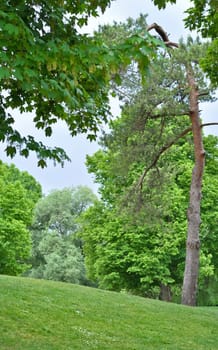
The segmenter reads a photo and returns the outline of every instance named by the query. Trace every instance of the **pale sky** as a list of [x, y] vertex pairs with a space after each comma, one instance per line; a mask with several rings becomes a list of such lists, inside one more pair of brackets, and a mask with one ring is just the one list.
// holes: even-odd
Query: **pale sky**
[[[48, 145], [63, 147], [71, 159], [71, 162], [66, 162], [63, 169], [60, 165], [54, 166], [52, 162], [48, 162], [48, 167], [44, 169], [37, 168], [37, 159], [32, 155], [27, 159], [17, 156], [11, 160], [4, 154], [2, 145], [0, 148], [2, 155], [1, 159], [5, 162], [10, 163], [14, 163], [19, 169], [28, 171], [42, 185], [43, 193], [47, 193], [53, 189], [82, 185], [90, 186], [96, 193], [97, 187], [90, 174], [88, 174], [85, 164], [86, 154], [90, 155], [99, 149], [97, 142], [89, 142], [83, 134], [76, 137], [72, 138], [64, 124], [60, 123], [54, 127], [53, 137], [45, 139], [43, 133], [35, 130], [31, 121], [31, 117], [27, 114], [17, 118], [17, 126], [20, 131], [37, 136]], [[137, 18], [140, 13], [148, 14], [147, 20], [148, 24], [156, 22], [163, 27], [170, 36], [171, 41], [177, 41], [181, 36], [186, 37], [189, 32], [184, 29], [184, 25], [182, 19], [185, 17], [183, 13], [189, 6], [190, 1], [178, 0], [176, 5], [168, 5], [165, 10], [159, 11], [150, 0], [115, 0], [105, 14], [96, 19], [90, 19], [88, 28], [84, 28], [84, 32], [90, 32], [98, 27], [99, 24], [103, 24], [122, 21], [129, 17]], [[216, 112], [218, 109], [218, 102], [211, 104], [205, 104], [201, 106], [204, 122], [214, 121], [217, 120]], [[112, 103], [112, 110], [115, 116], [119, 113], [119, 107], [116, 103]], [[209, 128], [205, 131], [218, 134], [218, 126]]]

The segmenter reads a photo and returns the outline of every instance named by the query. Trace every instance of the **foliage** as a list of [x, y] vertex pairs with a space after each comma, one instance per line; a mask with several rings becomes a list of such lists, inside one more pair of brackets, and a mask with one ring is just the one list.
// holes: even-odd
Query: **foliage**
[[[150, 297], [159, 298], [161, 282], [167, 285], [174, 283], [170, 270], [173, 258], [178, 253], [179, 249], [184, 241], [184, 236], [181, 238], [171, 231], [167, 230], [167, 225], [163, 226], [160, 222], [148, 223], [145, 216], [147, 212], [143, 216], [138, 214], [137, 220], [130, 217], [130, 215], [119, 214], [116, 210], [111, 211], [106, 208], [102, 208], [101, 212], [94, 207], [86, 213], [84, 220], [84, 230], [82, 234], [84, 241], [84, 250], [87, 268], [89, 277], [99, 283], [99, 287], [112, 290], [120, 291], [124, 289], [132, 293]], [[174, 266], [175, 279], [179, 280], [178, 271], [178, 267]], [[179, 227], [178, 221], [173, 228]]]
[[64, 350], [68, 349], [81, 350], [85, 349], [124, 350], [140, 350], [144, 349], [155, 350], [165, 349], [170, 350], [176, 349], [181, 350], [187, 349], [187, 344], [191, 349], [206, 350], [217, 350], [217, 308], [189, 308], [179, 305], [141, 298], [121, 293], [113, 293], [97, 289], [63, 283], [22, 278], [12, 278], [0, 276], [1, 285], [0, 302], [1, 306], [0, 339], [0, 348], [4, 350], [8, 349], [21, 350], [57, 350]]
[[[81, 34], [80, 28], [87, 23], [90, 16], [98, 17], [110, 4], [111, 0], [97, 1], [55, 1], [57, 0], [27, 2], [23, 0], [18, 2], [2, 0], [0, 7], [1, 42], [0, 59], [0, 120], [0, 142], [6, 142], [6, 154], [12, 157], [18, 152], [26, 158], [32, 150], [38, 156], [38, 166], [43, 167], [47, 166], [46, 159], [51, 159], [62, 164], [65, 160], [69, 160], [67, 154], [59, 147], [50, 148], [46, 146], [31, 135], [22, 135], [14, 126], [15, 121], [14, 110], [18, 108], [21, 113], [28, 112], [33, 112], [35, 129], [42, 129], [47, 137], [51, 137], [54, 124], [61, 120], [65, 122], [72, 136], [80, 132], [85, 133], [90, 140], [95, 139], [100, 124], [107, 121], [109, 117], [109, 94], [111, 87], [111, 79], [115, 79], [117, 83], [121, 82], [120, 72], [133, 62], [137, 62], [140, 68], [142, 76], [146, 74], [152, 58], [161, 42], [144, 31], [138, 31], [120, 43], [109, 42], [105, 43], [101, 36], [90, 36], [86, 34]], [[202, 61], [202, 65], [215, 85], [217, 81], [216, 57], [217, 53], [217, 23], [216, 0], [211, 1], [205, 0], [200, 2], [193, 0], [195, 6], [189, 9], [186, 24], [190, 29], [197, 28], [205, 36], [211, 37], [213, 41], [209, 48], [205, 57]], [[160, 8], [165, 8], [167, 3], [176, 3], [176, 0], [153, 0], [154, 4]]]
[[1, 27], [0, 38], [1, 45], [0, 62], [0, 108], [1, 124], [0, 141], [7, 143], [6, 154], [12, 157], [18, 152], [24, 157], [28, 157], [30, 151], [34, 151], [38, 158], [38, 165], [45, 168], [47, 157], [63, 164], [64, 160], [69, 159], [65, 152], [59, 146], [52, 149], [47, 147], [30, 135], [22, 136], [19, 131], [14, 128], [15, 117], [7, 109], [19, 109], [20, 113], [29, 112], [34, 112], [34, 124], [37, 129], [42, 129], [47, 137], [51, 136], [53, 125], [60, 120], [65, 122], [72, 136], [80, 132], [87, 133], [87, 137], [91, 140], [95, 138], [100, 124], [108, 120], [109, 112], [109, 100], [110, 80], [113, 73], [119, 75], [120, 66], [124, 67], [130, 64], [132, 60], [144, 62], [144, 68], [148, 65], [151, 57], [153, 57], [158, 41], [147, 33], [138, 33], [118, 45], [106, 45], [101, 38], [82, 34], [80, 28], [87, 23], [89, 16], [99, 16], [99, 10], [104, 11], [111, 1], [107, 0], [103, 1], [55, 1], [57, 0], [27, 2], [23, 0], [17, 2], [2, 0], [0, 7], [0, 23]]
[[207, 263], [204, 269], [203, 277], [200, 273], [199, 296], [199, 303], [206, 305], [217, 305], [218, 301], [217, 291], [218, 285], [218, 253], [216, 248], [218, 244], [218, 229], [216, 224], [218, 221], [218, 213], [217, 192], [218, 184], [217, 173], [218, 149], [217, 145], [218, 141], [216, 136], [209, 135], [211, 136], [204, 140], [206, 152], [206, 167], [204, 177], [202, 198], [203, 196], [202, 205], [202, 211], [201, 238], [202, 250], [206, 253], [203, 259], [208, 259], [210, 268], [209, 269]]
[[41, 195], [41, 188], [34, 178], [26, 172], [21, 172], [13, 165], [9, 166], [1, 162], [0, 163], [0, 273], [3, 274], [15, 275], [20, 273], [27, 269], [27, 259], [29, 258], [31, 245], [30, 236], [28, 228], [32, 222], [33, 214], [33, 209], [37, 200], [38, 200]]
[[218, 4], [218, 0], [202, 0], [200, 1], [196, 0], [192, 0], [194, 6], [189, 8], [186, 12], [188, 15], [185, 21], [186, 26], [191, 30], [195, 29], [200, 32], [203, 38], [210, 38], [211, 42], [206, 53], [205, 57], [201, 59], [201, 64], [204, 70], [210, 78], [212, 83], [217, 87], [218, 85], [218, 67], [217, 63], [218, 47], [218, 38], [217, 40], [218, 32], [218, 10], [217, 12]]
[[202, 208], [202, 225], [201, 229], [202, 235], [202, 244], [206, 243], [208, 253], [213, 251], [213, 264], [218, 267], [218, 252], [214, 249], [218, 243], [218, 229], [216, 223], [218, 219], [217, 200], [217, 195], [216, 190], [213, 190], [218, 188], [217, 169], [218, 156], [217, 137], [211, 135], [205, 139], [206, 159], [206, 165], [202, 197], [203, 195]]
[[186, 12], [188, 15], [185, 22], [188, 27], [192, 30], [194, 29], [198, 29], [201, 33], [204, 38], [210, 37], [211, 38], [216, 38], [218, 29], [218, 21], [217, 4], [217, 0], [201, 0], [200, 2], [197, 0], [192, 0], [191, 2], [193, 3], [193, 7], [189, 8]]
[[66, 188], [62, 190], [55, 190], [39, 201], [36, 206], [34, 220], [33, 224], [31, 228], [33, 246], [32, 253], [32, 268], [29, 274], [33, 277], [57, 280], [74, 283], [87, 283], [83, 258], [81, 248], [81, 240], [76, 237], [76, 233], [78, 229], [78, 219], [82, 212], [92, 204], [97, 198], [87, 186], [79, 186], [78, 187]]
[[176, 3], [176, 0], [153, 0], [154, 4], [160, 9], [162, 9], [166, 7], [167, 3]]
[[40, 199], [42, 195], [42, 191], [41, 186], [29, 173], [25, 171], [21, 171], [13, 164], [12, 163], [9, 167], [10, 171], [7, 172], [1, 171], [1, 176], [4, 177], [4, 181], [12, 183], [19, 181], [24, 189], [27, 191], [28, 195], [28, 199], [30, 199], [34, 204]]
[[218, 39], [216, 38], [215, 38], [210, 45], [205, 56], [201, 61], [201, 65], [204, 70], [208, 75], [208, 76], [213, 84], [217, 87], [218, 85], [218, 67], [217, 63], [218, 49]]
[[48, 195], [42, 198], [37, 204], [35, 211], [35, 215], [33, 225], [33, 229], [37, 229], [44, 230], [44, 229], [57, 231], [60, 236], [68, 235], [75, 232], [77, 228], [76, 220], [83, 211], [87, 208], [95, 201], [96, 197], [93, 193], [92, 190], [85, 186], [79, 186], [77, 187], [65, 188], [61, 190], [55, 190], [51, 191]]
[[79, 284], [86, 284], [85, 270], [83, 258], [82, 254], [79, 248], [75, 246], [75, 245], [72, 239], [66, 238], [64, 239], [54, 231], [49, 232], [44, 232], [43, 237], [38, 246], [38, 251], [44, 259], [44, 263], [37, 267], [32, 269], [30, 276], [37, 278], [42, 278], [46, 279]]
[[[119, 157], [120, 170], [112, 171], [116, 161], [111, 155], [109, 146], [104, 158], [105, 162], [101, 163], [99, 159], [100, 150], [89, 162], [90, 170], [95, 163], [97, 177], [102, 171], [105, 177], [101, 184], [102, 202], [89, 209], [83, 216], [83, 224], [81, 234], [84, 241], [84, 248], [88, 277], [98, 282], [100, 287], [119, 291], [125, 289], [134, 293], [151, 297], [159, 297], [162, 285], [168, 285], [178, 296], [178, 291], [175, 287], [181, 288], [184, 266], [186, 233], [187, 229], [186, 214], [190, 178], [193, 163], [192, 150], [189, 144], [182, 144], [174, 147], [162, 160], [159, 164], [159, 182], [154, 170], [145, 183], [141, 194], [136, 200], [130, 193], [123, 198], [123, 194], [128, 190], [124, 177], [125, 162], [123, 163], [124, 169], [121, 168], [121, 158]], [[202, 247], [199, 291], [205, 291], [208, 287], [206, 281], [214, 275], [214, 267], [217, 263], [216, 241], [218, 236], [216, 224], [217, 206], [217, 176], [209, 169], [217, 167], [217, 159], [214, 159], [214, 163], [206, 166], [206, 173], [204, 181], [202, 211], [202, 226], [201, 233]], [[132, 177], [131, 170], [126, 174], [127, 181], [131, 181], [140, 176], [140, 166]], [[216, 153], [217, 141], [216, 137], [213, 149], [211, 147], [212, 155]], [[211, 142], [211, 136], [204, 139], [207, 144]], [[135, 156], [137, 147], [136, 145], [131, 149]], [[107, 163], [108, 172], [104, 169]]]

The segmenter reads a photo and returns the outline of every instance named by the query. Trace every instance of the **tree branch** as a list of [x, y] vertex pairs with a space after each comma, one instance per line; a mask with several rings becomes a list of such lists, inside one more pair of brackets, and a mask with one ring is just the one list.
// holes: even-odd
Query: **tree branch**
[[179, 117], [183, 116], [183, 117], [187, 115], [187, 116], [189, 115], [189, 111], [187, 111], [189, 110], [178, 113], [174, 112], [176, 113], [172, 113], [166, 114], [167, 113], [160, 114], [162, 113], [158, 114], [151, 114], [150, 112], [148, 119], [157, 119], [167, 117]]
[[177, 43], [173, 42], [170, 41], [168, 35], [161, 26], [160, 26], [156, 23], [154, 23], [152, 24], [147, 27], [147, 31], [149, 31], [153, 29], [155, 29], [155, 31], [159, 34], [166, 46], [171, 47], [177, 47], [178, 49], [179, 45]]
[[192, 131], [192, 127], [189, 127], [186, 129], [178, 135], [171, 141], [167, 144], [165, 145], [161, 148], [151, 164], [147, 167], [144, 169], [143, 173], [140, 178], [137, 185], [137, 188], [142, 188], [142, 185], [145, 177], [149, 170], [154, 167], [157, 163], [161, 155], [167, 150], [174, 144], [182, 137], [183, 137], [188, 133], [191, 131]]
[[200, 97], [204, 96], [208, 96], [209, 95], [209, 91], [201, 91], [203, 92], [199, 92], [198, 96]]
[[[171, 141], [160, 149], [158, 153], [151, 164], [147, 167], [144, 169], [143, 173], [140, 178], [137, 185], [137, 188], [142, 188], [142, 186], [144, 179], [148, 172], [151, 168], [155, 167], [161, 155], [173, 145], [181, 138], [185, 136], [188, 133], [192, 131], [192, 127], [191, 126], [185, 129], [185, 130], [178, 135]], [[218, 122], [210, 122], [212, 123], [207, 123], [201, 124], [201, 128], [208, 126], [217, 125], [218, 125]]]
[[203, 127], [217, 125], [218, 127], [218, 122], [213, 122], [209, 123], [205, 123], [201, 125], [201, 129]]
[[166, 46], [170, 47], [174, 47], [178, 48], [180, 46], [176, 43], [171, 41], [167, 41], [165, 42], [164, 42]]
[[[155, 167], [158, 161], [162, 154], [178, 141], [179, 139], [183, 137], [188, 133], [192, 131], [192, 126], [190, 126], [178, 135], [171, 141], [160, 149], [158, 153], [151, 164], [147, 167], [144, 170], [138, 182], [137, 187], [138, 188], [142, 188], [143, 182], [146, 175], [151, 168]], [[153, 23], [147, 27], [147, 31], [149, 31], [153, 29], [157, 32], [165, 44], [166, 46], [173, 47], [177, 47], [178, 49], [179, 45], [178, 44], [170, 41], [168, 35], [161, 26], [160, 27], [157, 23]], [[218, 123], [206, 123], [201, 125], [201, 128], [206, 127], [204, 126], [218, 125]], [[201, 92], [201, 96], [206, 95], [206, 92]], [[158, 115], [154, 117], [156, 118], [160, 117]]]

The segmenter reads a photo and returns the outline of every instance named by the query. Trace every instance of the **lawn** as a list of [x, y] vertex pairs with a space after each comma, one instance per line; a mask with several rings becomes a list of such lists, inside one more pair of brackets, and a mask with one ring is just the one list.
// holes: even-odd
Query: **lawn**
[[24, 278], [0, 276], [0, 350], [7, 350], [87, 350], [95, 349], [104, 350], [182, 350], [218, 350], [218, 308], [199, 307], [194, 308], [117, 293], [69, 284]]

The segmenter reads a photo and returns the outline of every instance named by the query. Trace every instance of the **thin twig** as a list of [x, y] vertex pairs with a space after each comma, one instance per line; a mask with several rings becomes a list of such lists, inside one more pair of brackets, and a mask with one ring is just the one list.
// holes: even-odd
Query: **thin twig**
[[218, 122], [212, 122], [208, 123], [205, 123], [201, 125], [201, 128], [204, 127], [216, 125], [218, 125]]

